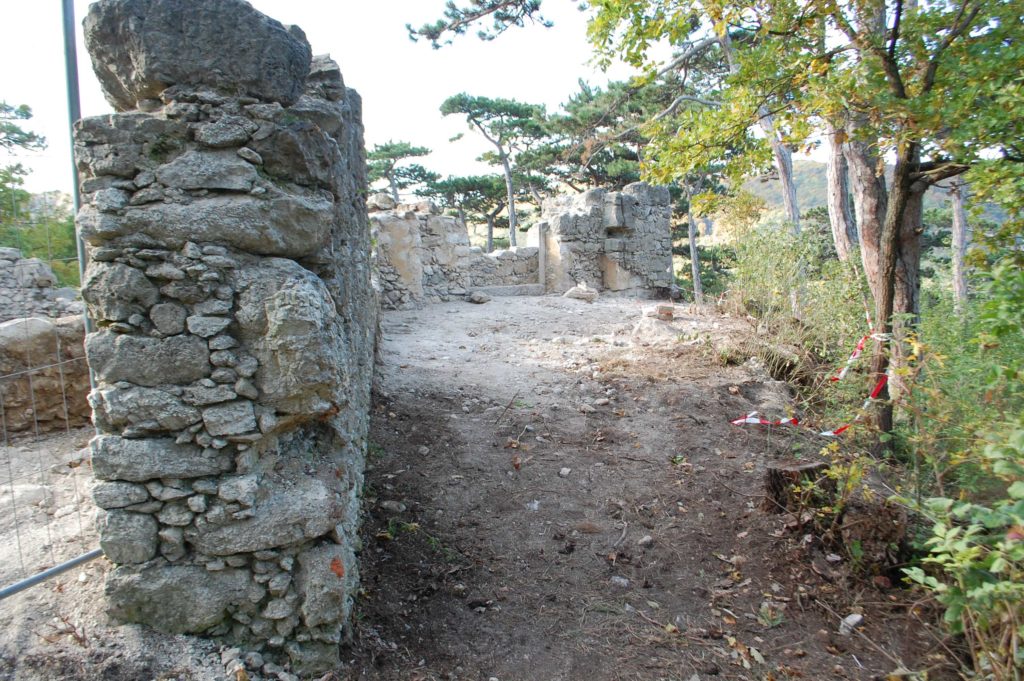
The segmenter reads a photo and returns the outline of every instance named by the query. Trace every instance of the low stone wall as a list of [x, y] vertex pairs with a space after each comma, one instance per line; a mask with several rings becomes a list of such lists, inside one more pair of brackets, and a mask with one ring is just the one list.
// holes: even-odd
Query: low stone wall
[[21, 318], [0, 323], [0, 399], [3, 411], [3, 425], [7, 432], [39, 431], [43, 432], [85, 425], [91, 417], [91, 408], [87, 400], [90, 387], [88, 371], [83, 344], [85, 323], [80, 315], [51, 320], [39, 318]]
[[57, 287], [57, 278], [48, 264], [36, 258], [24, 258], [21, 251], [15, 248], [0, 248], [0, 322], [25, 317], [54, 318], [81, 313], [83, 308], [76, 289]]
[[383, 307], [393, 309], [446, 301], [463, 297], [473, 288], [538, 283], [538, 248], [515, 248], [487, 253], [476, 247], [471, 247], [465, 225], [458, 218], [440, 214], [436, 207], [428, 202], [394, 206], [376, 196], [373, 204], [386, 207], [369, 214], [376, 241], [377, 276]]
[[[75, 147], [85, 201], [77, 219], [91, 258], [82, 293], [99, 328], [85, 343], [98, 385], [90, 397], [100, 435], [91, 444], [101, 548], [117, 567], [109, 573], [106, 588], [112, 615], [174, 633], [207, 633], [255, 649], [304, 676], [334, 668], [358, 581], [356, 553], [378, 305], [370, 283], [370, 239], [363, 191], [366, 181], [359, 96], [345, 87], [336, 63], [312, 55], [301, 29], [279, 25], [240, 0], [102, 0], [92, 5], [85, 23], [86, 42], [108, 101], [122, 113], [82, 120], [75, 128]], [[184, 30], [189, 41], [166, 41]]]
[[556, 196], [544, 202], [538, 233], [544, 235], [546, 253], [545, 284], [549, 292], [563, 293], [579, 283], [604, 291], [637, 293], [666, 289], [673, 283], [671, 248], [671, 207], [668, 189], [635, 182], [617, 193], [597, 188], [583, 193]]

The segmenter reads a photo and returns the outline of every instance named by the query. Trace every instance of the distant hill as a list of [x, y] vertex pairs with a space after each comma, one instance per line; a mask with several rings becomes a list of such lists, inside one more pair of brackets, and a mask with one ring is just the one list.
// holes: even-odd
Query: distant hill
[[[807, 160], [795, 160], [794, 165], [794, 178], [797, 188], [797, 198], [801, 213], [816, 207], [823, 207], [827, 205], [826, 164]], [[744, 189], [766, 201], [769, 207], [784, 207], [781, 183], [777, 178], [750, 178], [744, 184]], [[925, 196], [924, 209], [940, 208], [948, 204], [949, 200], [945, 192], [932, 189]]]

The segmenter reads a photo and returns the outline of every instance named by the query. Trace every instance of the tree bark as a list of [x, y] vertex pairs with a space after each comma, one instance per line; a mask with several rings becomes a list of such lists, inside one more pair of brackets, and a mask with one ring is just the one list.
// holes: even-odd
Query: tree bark
[[516, 210], [514, 202], [514, 189], [511, 169], [507, 154], [499, 147], [499, 153], [503, 168], [506, 183], [509, 221], [509, 243], [510, 247], [517, 246], [516, 232], [517, 228], [517, 219]]
[[493, 239], [495, 220], [497, 216], [504, 208], [504, 204], [500, 204], [494, 211], [486, 214], [487, 229], [486, 252], [488, 253], [493, 252]]
[[[911, 205], [911, 213], [918, 209], [911, 204], [917, 200], [911, 197], [917, 192], [912, 181], [912, 173], [918, 164], [918, 145], [914, 142], [905, 142], [897, 155], [892, 184], [888, 197], [884, 221], [881, 227], [878, 254], [878, 277], [875, 301], [876, 323], [885, 334], [893, 334], [893, 318], [898, 272], [901, 266], [901, 250], [910, 246], [908, 239], [910, 231], [907, 225], [913, 221], [906, 216], [908, 205]], [[871, 365], [871, 372], [876, 382], [885, 376], [890, 364], [890, 357], [886, 350], [889, 341], [877, 340]], [[903, 307], [916, 304], [916, 292], [905, 288], [916, 283], [918, 273], [913, 271], [913, 277], [907, 275], [907, 270], [913, 259], [913, 251], [904, 253], [901, 303]], [[891, 432], [893, 423], [893, 406], [889, 398], [889, 389], [884, 387], [879, 396], [882, 406], [878, 414], [878, 427], [882, 433]]]
[[968, 296], [968, 290], [964, 262], [969, 241], [969, 230], [965, 205], [967, 188], [965, 184], [954, 181], [949, 189], [949, 193], [952, 200], [952, 273], [954, 304], [957, 315], [963, 315]]
[[844, 146], [844, 154], [847, 160], [863, 268], [873, 299], [878, 301], [879, 261], [879, 253], [882, 225], [884, 221], [887, 207], [887, 189], [884, 175], [877, 173], [878, 163], [877, 157], [866, 142], [851, 139]]
[[840, 261], [846, 262], [854, 248], [856, 236], [856, 228], [850, 206], [850, 195], [847, 163], [843, 148], [843, 138], [846, 132], [839, 129], [833, 129], [828, 134], [830, 152], [827, 169], [827, 205], [835, 249]]
[[704, 300], [703, 295], [702, 282], [700, 272], [700, 265], [696, 239], [697, 235], [697, 225], [691, 211], [688, 211], [688, 234], [693, 284], [694, 302], [698, 305], [703, 305]]
[[389, 181], [392, 197], [396, 204], [400, 203], [400, 199], [396, 180], [392, 173], [387, 176]]
[[799, 235], [801, 231], [800, 216], [795, 183], [793, 175], [792, 154], [791, 150], [778, 138], [773, 119], [769, 114], [758, 111], [761, 116], [759, 121], [760, 125], [768, 137], [775, 159], [777, 168], [782, 186], [784, 203], [787, 217], [791, 224], [793, 233]]

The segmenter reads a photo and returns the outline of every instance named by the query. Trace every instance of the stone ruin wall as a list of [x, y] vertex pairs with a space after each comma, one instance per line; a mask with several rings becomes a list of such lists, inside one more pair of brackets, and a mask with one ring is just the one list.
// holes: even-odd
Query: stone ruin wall
[[0, 323], [0, 404], [2, 408], [3, 426], [8, 433], [27, 432], [47, 432], [86, 425], [92, 416], [87, 398], [90, 388], [84, 348], [84, 320], [80, 315], [49, 319], [30, 317]]
[[376, 204], [385, 208], [370, 213], [370, 220], [376, 242], [376, 266], [382, 304], [385, 308], [396, 309], [462, 298], [476, 288], [536, 284], [538, 280], [538, 249], [523, 247], [484, 253], [480, 247], [471, 247], [465, 223], [453, 216], [443, 215], [429, 202], [396, 206], [375, 196]]
[[[632, 295], [647, 295], [666, 291], [673, 283], [671, 245], [671, 205], [668, 189], [635, 182], [618, 192], [599, 189], [557, 196], [545, 201], [540, 221], [527, 233], [528, 246], [486, 253], [470, 246], [466, 226], [455, 217], [443, 215], [430, 203], [395, 206], [386, 195], [372, 197], [370, 219], [376, 241], [376, 260], [383, 307], [401, 308], [462, 298], [475, 289], [490, 291], [495, 287], [529, 287], [532, 292], [563, 293], [583, 282], [595, 290]], [[542, 262], [546, 275], [541, 283]], [[541, 240], [545, 251], [541, 258]]]
[[15, 248], [0, 247], [0, 322], [27, 317], [53, 318], [81, 314], [83, 309], [77, 292], [74, 288], [57, 286], [57, 279], [49, 265], [38, 258], [24, 258], [21, 251]]
[[668, 188], [633, 182], [620, 192], [597, 189], [578, 194], [556, 196], [544, 202], [538, 232], [545, 241], [546, 257], [545, 287], [548, 292], [563, 293], [582, 282], [598, 290], [625, 293], [643, 293], [668, 289], [672, 283], [671, 203]]
[[21, 251], [14, 248], [0, 248], [0, 405], [4, 428], [10, 433], [30, 431], [45, 432], [84, 425], [90, 420], [91, 410], [86, 398], [90, 387], [83, 346], [84, 334], [83, 306], [76, 289], [57, 287], [57, 278], [48, 264], [36, 258], [23, 258]]
[[86, 43], [107, 98], [119, 113], [82, 120], [75, 128], [75, 152], [82, 179], [83, 206], [77, 218], [90, 261], [82, 293], [98, 329], [87, 337], [86, 350], [98, 384], [90, 397], [99, 434], [91, 443], [102, 550], [116, 566], [107, 576], [106, 591], [113, 616], [173, 633], [207, 633], [256, 650], [304, 675], [335, 667], [358, 580], [356, 553], [378, 305], [370, 281], [370, 240], [363, 189], [366, 184], [360, 101], [329, 57], [313, 57], [302, 31], [267, 18], [240, 0], [102, 0], [91, 7], [85, 22]]

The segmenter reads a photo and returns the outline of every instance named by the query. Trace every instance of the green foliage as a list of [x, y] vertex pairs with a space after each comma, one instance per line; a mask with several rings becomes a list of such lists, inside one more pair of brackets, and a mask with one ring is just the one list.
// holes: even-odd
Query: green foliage
[[457, 211], [467, 220], [474, 222], [485, 222], [486, 215], [505, 208], [506, 188], [503, 178], [497, 175], [487, 175], [485, 176], [475, 176], [449, 177], [443, 180], [434, 180], [428, 183], [422, 193], [438, 202], [442, 207]]
[[[752, 228], [736, 240], [736, 262], [728, 296], [739, 307], [758, 318], [765, 327], [772, 329], [778, 341], [804, 348], [826, 363], [843, 361], [865, 331], [862, 284], [856, 272], [836, 259], [830, 237], [824, 234], [809, 231], [800, 236], [793, 235], [783, 224], [763, 223]], [[799, 298], [799, 321], [793, 318], [792, 299]]]
[[445, 116], [459, 114], [464, 115], [471, 128], [475, 127], [493, 144], [500, 149], [514, 147], [529, 137], [542, 137], [544, 133], [543, 123], [544, 117], [544, 107], [508, 99], [476, 96], [461, 93], [450, 97], [443, 102], [439, 110]]
[[32, 215], [19, 216], [14, 219], [6, 219], [0, 222], [0, 246], [19, 248], [26, 258], [34, 257], [48, 262], [56, 275], [60, 285], [76, 287], [80, 286], [77, 256], [77, 246], [74, 219], [70, 212], [46, 210]]
[[[732, 246], [723, 244], [698, 245], [698, 257], [700, 265], [700, 274], [704, 295], [715, 298], [720, 296], [728, 291], [730, 270], [735, 266], [736, 252]], [[688, 245], [673, 247], [673, 254], [682, 258], [682, 265], [676, 273], [676, 283], [679, 287], [685, 299], [693, 299], [693, 281], [690, 263], [690, 253]]]
[[425, 23], [419, 28], [413, 28], [411, 24], [406, 25], [410, 39], [416, 42], [422, 37], [427, 39], [435, 49], [451, 43], [455, 36], [465, 34], [470, 27], [486, 19], [491, 19], [491, 27], [477, 31], [477, 36], [483, 40], [492, 40], [509, 28], [523, 26], [528, 19], [549, 27], [553, 24], [539, 15], [541, 0], [471, 0], [468, 7], [459, 7], [454, 0], [447, 1], [443, 17], [433, 22]]
[[[79, 283], [76, 240], [73, 217], [69, 211], [58, 209], [50, 198], [44, 195], [35, 198], [21, 187], [28, 172], [19, 163], [0, 167], [0, 246], [19, 248], [25, 257], [35, 257], [49, 262], [61, 285], [78, 287]], [[46, 145], [45, 138], [21, 128], [19, 122], [31, 119], [32, 113], [28, 105], [14, 106], [0, 101], [0, 149], [7, 151], [24, 150], [29, 151], [43, 149]]]
[[909, 579], [932, 592], [946, 608], [945, 619], [953, 631], [964, 636], [972, 654], [976, 673], [987, 679], [1014, 679], [1024, 662], [1021, 646], [1024, 629], [1024, 492], [1024, 358], [1024, 273], [1009, 256], [996, 263], [961, 322], [950, 324], [952, 305], [947, 295], [926, 308], [921, 331], [928, 343], [919, 350], [921, 358], [908, 408], [915, 418], [906, 425], [904, 436], [914, 475], [901, 500], [932, 521], [932, 530], [924, 545], [926, 554], [919, 565], [906, 570]]
[[414, 187], [421, 187], [440, 178], [438, 175], [417, 164], [406, 163], [407, 159], [425, 156], [432, 152], [429, 148], [413, 146], [411, 143], [402, 141], [396, 142], [391, 141], [375, 146], [367, 155], [369, 181], [372, 183], [383, 180], [387, 181], [394, 198], [398, 199], [398, 191]]
[[10, 151], [16, 148], [26, 150], [37, 150], [45, 148], [46, 144], [45, 139], [35, 133], [23, 130], [17, 121], [26, 121], [32, 118], [32, 110], [26, 105], [14, 106], [0, 100], [0, 149]]

